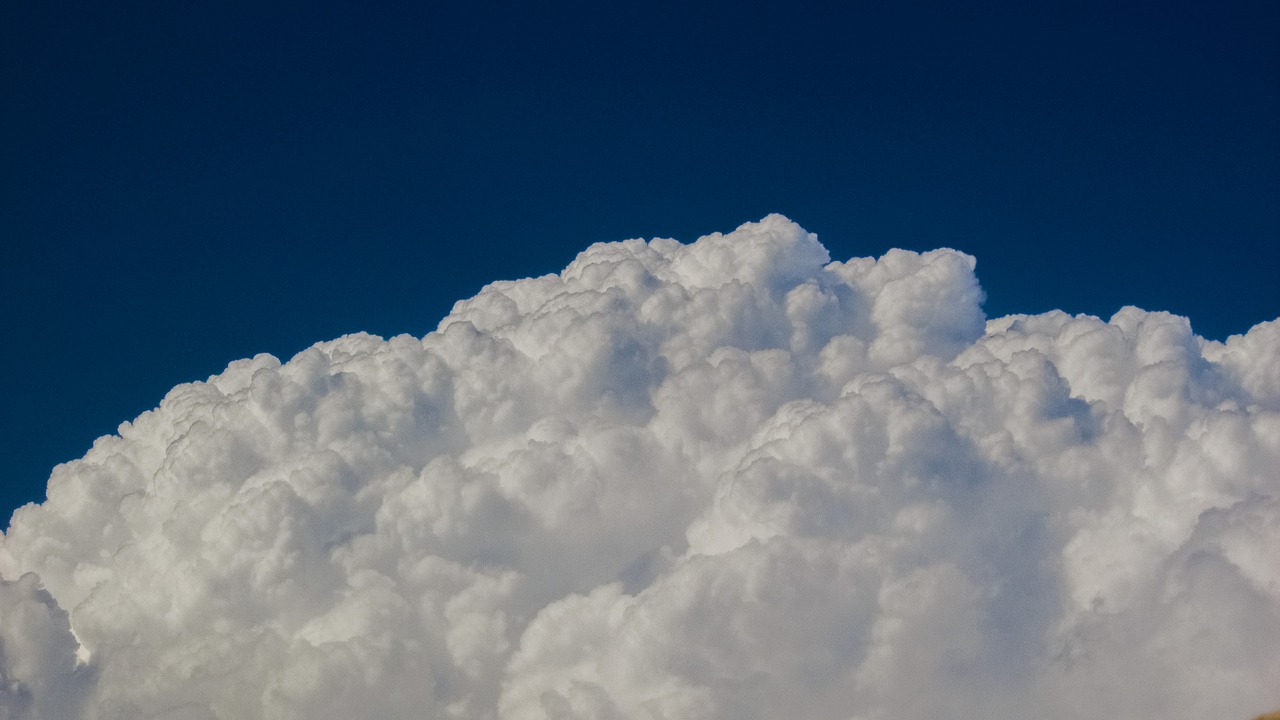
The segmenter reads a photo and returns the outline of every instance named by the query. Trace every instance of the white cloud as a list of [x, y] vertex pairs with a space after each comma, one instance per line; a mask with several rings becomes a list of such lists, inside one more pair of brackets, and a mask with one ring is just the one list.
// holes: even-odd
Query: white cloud
[[818, 240], [779, 215], [686, 245], [667, 239], [593, 245], [558, 276], [494, 284], [462, 303], [427, 338], [350, 336], [314, 346], [283, 365], [268, 355], [238, 362], [210, 381], [176, 387], [158, 408], [99, 441], [85, 458], [54, 469], [46, 504], [20, 509], [0, 545], [0, 718], [676, 718], [1245, 717], [1280, 704], [1280, 570], [1280, 320], [1219, 344], [1196, 337], [1182, 317], [1125, 308], [1108, 322], [1058, 313], [984, 320], [973, 258], [946, 249], [832, 263]]

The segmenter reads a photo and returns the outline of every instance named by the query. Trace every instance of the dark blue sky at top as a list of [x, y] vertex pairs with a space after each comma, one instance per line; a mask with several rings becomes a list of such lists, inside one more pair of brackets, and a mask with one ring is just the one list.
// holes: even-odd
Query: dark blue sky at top
[[668, 235], [686, 241], [779, 211], [818, 234], [836, 259], [880, 254], [890, 247], [955, 247], [977, 255], [989, 315], [1057, 309], [1108, 316], [1126, 303], [1188, 315], [1199, 333], [1219, 339], [1280, 315], [1280, 64], [1278, 3], [698, 3], [277, 3], [67, 2], [6, 3], [0, 11], [0, 315], [4, 328], [0, 514], [42, 496], [51, 466], [83, 455], [94, 439], [157, 404], [169, 387], [218, 373], [229, 361], [267, 351], [285, 359], [315, 342], [359, 330], [385, 335], [429, 333], [453, 304], [491, 281], [556, 272], [593, 241]]

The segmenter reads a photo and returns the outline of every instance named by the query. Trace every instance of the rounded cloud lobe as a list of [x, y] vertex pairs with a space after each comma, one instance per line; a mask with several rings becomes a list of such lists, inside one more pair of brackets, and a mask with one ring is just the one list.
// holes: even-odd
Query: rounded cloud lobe
[[317, 345], [283, 364], [266, 355], [234, 363], [221, 375], [174, 389], [161, 404], [52, 474], [46, 504], [19, 509], [0, 546], [0, 718], [829, 718], [867, 720], [938, 717], [1245, 717], [1280, 703], [1280, 568], [1280, 321], [1219, 344], [1196, 337], [1183, 317], [1125, 308], [1108, 322], [1056, 312], [984, 321], [973, 259], [950, 249], [832, 262], [816, 238], [780, 215], [687, 245], [665, 240], [595, 244], [557, 276], [493, 284], [462, 303], [426, 338], [350, 336]]

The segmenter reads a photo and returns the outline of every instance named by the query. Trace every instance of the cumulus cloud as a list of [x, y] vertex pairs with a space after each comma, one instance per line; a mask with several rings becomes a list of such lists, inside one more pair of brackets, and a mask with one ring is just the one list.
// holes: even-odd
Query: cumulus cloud
[[283, 364], [268, 355], [236, 362], [206, 382], [177, 386], [159, 405], [52, 473], [46, 503], [20, 508], [0, 543], [0, 718], [644, 718], [830, 718], [868, 720], [945, 717], [1154, 718], [1249, 717], [1280, 704], [1280, 565], [1280, 320], [1220, 343], [1196, 337], [1185, 318], [1126, 307], [1108, 321], [1058, 312], [986, 320], [972, 258], [950, 249], [832, 262], [817, 238], [779, 215], [686, 245], [665, 239], [592, 245], [559, 275], [493, 284], [461, 303], [425, 338], [354, 335], [316, 345]]

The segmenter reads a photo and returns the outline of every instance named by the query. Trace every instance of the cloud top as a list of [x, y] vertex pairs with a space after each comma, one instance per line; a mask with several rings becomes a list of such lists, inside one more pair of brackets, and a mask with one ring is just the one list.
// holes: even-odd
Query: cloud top
[[184, 385], [79, 460], [55, 468], [44, 505], [20, 508], [0, 543], [0, 718], [718, 718], [1135, 717], [1247, 717], [1280, 703], [1280, 575], [1273, 557], [1280, 528], [1280, 321], [1219, 343], [1196, 337], [1183, 317], [1125, 308], [1108, 321], [1058, 312], [985, 320], [972, 257], [948, 249], [833, 262], [815, 236], [779, 215], [689, 243], [632, 240], [591, 246], [559, 275], [493, 284], [456, 307], [425, 339], [355, 335], [316, 345], [283, 364], [267, 355], [237, 362], [206, 382]]

